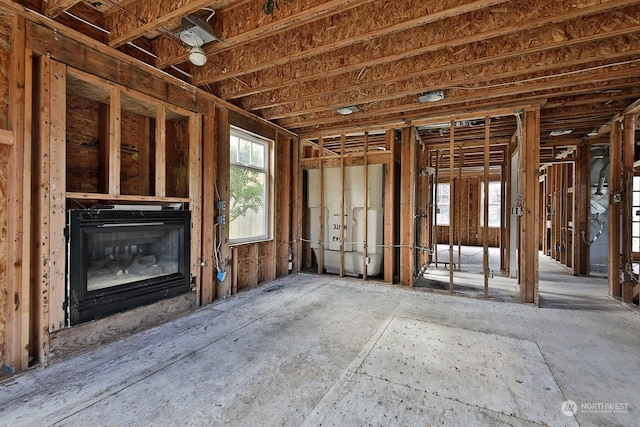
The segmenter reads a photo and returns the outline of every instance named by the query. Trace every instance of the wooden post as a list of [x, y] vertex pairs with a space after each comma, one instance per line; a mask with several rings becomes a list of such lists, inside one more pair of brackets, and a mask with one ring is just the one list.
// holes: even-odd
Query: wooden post
[[[574, 187], [574, 198], [575, 233], [574, 274], [576, 275], [585, 276], [589, 274], [589, 246], [583, 241], [581, 233], [584, 232], [586, 240], [590, 238], [590, 190], [591, 184], [590, 179], [590, 167], [591, 163], [590, 154], [590, 147], [586, 144], [582, 144], [577, 147], [576, 168], [576, 181]], [[545, 237], [546, 235], [546, 224], [545, 226]]]
[[150, 195], [150, 124], [151, 122], [149, 117], [141, 116], [139, 123], [139, 131], [140, 139], [138, 143], [138, 164], [139, 186], [139, 195]]
[[344, 231], [345, 225], [344, 217], [345, 219], [345, 164], [344, 160], [345, 148], [345, 135], [341, 134], [340, 169], [340, 187], [341, 191], [340, 200], [340, 223], [339, 221], [340, 229], [340, 262], [339, 273], [340, 277], [344, 277], [345, 273], [344, 263], [345, 255], [345, 243], [344, 239], [345, 235]]
[[363, 171], [364, 177], [363, 176], [364, 191], [363, 214], [363, 265], [363, 280], [368, 280], [368, 237], [369, 234], [368, 221], [369, 199], [368, 194], [369, 190], [368, 173], [368, 155], [369, 137], [368, 132], [365, 132], [364, 137], [364, 167]]
[[608, 275], [609, 295], [616, 297], [621, 297], [621, 282], [620, 278], [621, 262], [620, 256], [621, 242], [621, 202], [615, 199], [621, 196], [621, 169], [619, 165], [622, 165], [622, 124], [620, 120], [615, 120], [611, 123], [610, 140], [610, 159], [609, 192], [610, 202], [608, 216], [609, 225], [608, 234]]
[[438, 209], [437, 202], [437, 191], [439, 183], [439, 174], [441, 155], [441, 151], [437, 149], [436, 154], [436, 161], [434, 179], [434, 184], [433, 193], [434, 201], [433, 218], [434, 216], [433, 225], [433, 242], [432, 246], [434, 251], [434, 257], [436, 268], [438, 264], [438, 241], [437, 218], [438, 213], [437, 210]]
[[318, 242], [317, 269], [318, 274], [322, 274], [324, 271], [324, 224], [324, 166], [323, 162], [324, 154], [324, 140], [320, 136], [319, 141], [320, 150], [319, 151], [319, 166], [318, 173], [319, 211], [318, 218], [319, 224], [318, 231], [319, 235], [317, 236]]
[[400, 227], [401, 231], [401, 245], [400, 280], [401, 284], [407, 286], [413, 286], [414, 262], [413, 252], [415, 229], [415, 159], [415, 132], [414, 128], [402, 128], [401, 163], [401, 192], [400, 197], [401, 219]]
[[50, 109], [51, 113], [49, 149], [50, 161], [50, 179], [49, 183], [50, 193], [50, 252], [49, 256], [50, 278], [50, 310], [49, 325], [50, 331], [62, 330], [66, 325], [65, 301], [66, 287], [66, 240], [64, 233], [66, 221], [66, 109], [59, 106], [66, 105], [66, 66], [55, 61], [51, 61], [51, 86]]
[[386, 150], [391, 151], [391, 158], [386, 168], [385, 187], [384, 228], [384, 281], [391, 284], [394, 280], [394, 271], [395, 259], [394, 242], [395, 238], [394, 233], [395, 211], [394, 207], [396, 195], [394, 190], [395, 170], [395, 155], [394, 130], [386, 130]]
[[189, 157], [188, 175], [189, 177], [189, 208], [191, 212], [191, 274], [195, 281], [196, 291], [196, 300], [199, 305], [201, 300], [202, 282], [201, 262], [203, 261], [202, 254], [202, 207], [201, 203], [202, 197], [201, 179], [203, 174], [201, 161], [202, 153], [202, 115], [194, 113], [190, 115], [188, 121]]
[[523, 191], [522, 204], [523, 209], [520, 227], [520, 282], [522, 302], [538, 304], [538, 286], [539, 276], [538, 267], [539, 263], [538, 254], [539, 241], [538, 228], [538, 199], [539, 195], [538, 176], [540, 140], [540, 108], [531, 110], [525, 110], [524, 117], [524, 142], [522, 146], [522, 173]]
[[302, 187], [303, 183], [302, 174], [302, 169], [300, 163], [300, 155], [303, 145], [296, 137], [292, 141], [292, 159], [293, 181], [292, 185], [293, 189], [291, 209], [291, 222], [293, 225], [291, 238], [293, 245], [292, 268], [294, 273], [298, 273], [302, 265], [302, 228], [303, 206], [302, 195], [303, 191]]
[[453, 195], [455, 194], [454, 169], [454, 154], [455, 132], [455, 122], [453, 119], [450, 124], [450, 139], [449, 156], [450, 154], [449, 163], [449, 183], [450, 187], [449, 191], [450, 197], [449, 226], [449, 292], [451, 295], [454, 291], [454, 258], [453, 254], [454, 232], [455, 205], [453, 202]]
[[279, 153], [275, 160], [277, 162], [276, 171], [276, 183], [275, 188], [280, 189], [275, 192], [277, 203], [275, 215], [277, 218], [275, 225], [276, 238], [275, 263], [275, 276], [280, 277], [288, 274], [289, 252], [292, 246], [291, 242], [292, 238], [291, 225], [296, 223], [291, 223], [291, 218], [293, 211], [291, 208], [291, 194], [292, 170], [298, 171], [292, 168], [291, 154], [292, 144], [291, 137], [278, 132], [276, 139], [277, 152]]
[[[457, 223], [455, 226], [452, 222], [449, 227], [454, 227], [454, 236], [458, 234], [458, 261], [457, 270], [461, 272], [462, 262], [462, 253], [461, 249], [462, 243], [462, 216], [463, 211], [462, 206], [462, 196], [463, 190], [453, 192], [453, 185], [450, 191], [451, 195], [456, 202], [455, 205], [455, 212], [457, 212]], [[463, 155], [462, 150], [462, 146], [460, 146], [459, 151], [458, 184], [461, 189], [463, 184], [462, 177]], [[467, 224], [464, 226], [466, 231], [469, 227], [469, 223], [467, 218]], [[469, 235], [467, 230], [467, 240]], [[465, 205], [467, 201], [465, 197]], [[455, 203], [451, 202], [452, 206]]]
[[117, 88], [112, 88], [110, 98], [109, 121], [108, 168], [108, 194], [113, 195], [120, 195], [120, 189], [121, 153], [121, 91]]
[[[217, 106], [215, 115], [217, 124], [216, 129], [217, 160], [216, 179], [217, 196], [229, 206], [230, 194], [230, 139], [229, 112], [227, 108]], [[220, 269], [227, 273], [224, 280], [217, 281], [216, 298], [230, 296], [232, 291], [230, 270], [231, 252], [229, 244], [229, 231], [228, 223], [218, 225], [217, 243], [220, 247], [219, 255], [220, 261]]]
[[484, 297], [488, 298], [489, 259], [488, 238], [489, 220], [488, 216], [489, 212], [489, 169], [490, 151], [489, 153], [490, 145], [490, 117], [485, 117], [485, 130], [484, 153], [484, 192], [483, 199], [484, 197], [483, 212], [484, 217], [483, 230], [483, 261], [484, 283]]
[[503, 161], [503, 165], [501, 169], [501, 216], [500, 239], [500, 269], [506, 272], [507, 277], [509, 277], [509, 255], [510, 211], [511, 207], [510, 202], [510, 187], [509, 182], [511, 174], [510, 169], [511, 165], [509, 151], [508, 149], [503, 152], [504, 157]]
[[625, 114], [624, 119], [623, 171], [622, 178], [622, 193], [623, 197], [622, 212], [622, 263], [624, 275], [621, 292], [624, 302], [633, 303], [633, 288], [636, 283], [633, 279], [632, 266], [633, 261], [632, 244], [632, 220], [634, 215], [633, 210], [633, 187], [635, 144], [636, 114]]
[[202, 184], [203, 188], [202, 195], [202, 254], [201, 285], [200, 304], [205, 305], [211, 303], [215, 298], [215, 284], [216, 278], [214, 246], [214, 236], [216, 232], [216, 228], [214, 219], [216, 215], [216, 210], [214, 204], [216, 200], [214, 195], [216, 194], [215, 187], [217, 155], [216, 156], [217, 142], [215, 137], [216, 115], [216, 111], [212, 104], [203, 118], [202, 153]]
[[8, 112], [9, 125], [13, 134], [13, 145], [9, 147], [9, 159], [7, 169], [7, 256], [6, 260], [7, 300], [7, 313], [5, 327], [5, 336], [6, 350], [5, 365], [9, 371], [16, 372], [28, 368], [30, 323], [29, 314], [30, 303], [29, 280], [29, 255], [30, 205], [30, 182], [27, 178], [30, 174], [30, 170], [24, 170], [25, 165], [30, 167], [31, 146], [30, 135], [30, 110], [26, 111], [27, 106], [31, 106], [31, 94], [26, 92], [25, 23], [24, 18], [14, 16], [10, 36], [10, 45], [11, 49], [8, 82], [9, 107]]
[[166, 110], [164, 104], [158, 104], [156, 114], [156, 140], [155, 163], [155, 173], [156, 177], [155, 190], [155, 195], [158, 197], [166, 197], [166, 162], [167, 158], [166, 139]]
[[37, 362], [45, 363], [49, 354], [49, 336], [50, 270], [49, 266], [50, 246], [50, 155], [51, 87], [51, 59], [46, 56], [40, 56], [36, 63], [38, 81], [34, 85], [35, 97], [37, 105], [34, 109], [35, 130], [34, 141], [36, 145], [34, 159], [36, 170], [36, 175], [33, 182], [34, 205], [33, 222], [34, 231], [33, 274], [34, 279], [33, 294], [33, 316], [34, 326], [33, 330], [34, 340], [32, 344], [34, 349], [33, 357]]

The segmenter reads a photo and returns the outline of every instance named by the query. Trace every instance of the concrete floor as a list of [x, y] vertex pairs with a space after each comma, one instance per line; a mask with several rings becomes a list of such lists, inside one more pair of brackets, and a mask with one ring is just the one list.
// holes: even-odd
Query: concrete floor
[[[4, 426], [125, 426], [230, 425], [235, 426], [292, 425], [396, 425], [400, 426], [451, 425], [639, 425], [640, 398], [640, 315], [606, 297], [606, 280], [572, 277], [565, 268], [543, 256], [541, 260], [541, 308], [507, 302], [448, 296], [426, 291], [325, 276], [297, 275], [242, 294], [221, 303], [205, 307], [188, 316], [65, 361], [6, 379], [0, 384], [0, 424]], [[563, 415], [562, 406], [565, 400], [575, 401], [575, 415]]]

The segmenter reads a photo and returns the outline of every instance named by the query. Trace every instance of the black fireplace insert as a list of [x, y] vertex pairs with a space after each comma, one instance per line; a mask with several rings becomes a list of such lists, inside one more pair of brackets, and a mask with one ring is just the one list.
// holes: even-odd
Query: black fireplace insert
[[190, 291], [190, 234], [191, 224], [190, 211], [166, 209], [154, 210], [85, 209], [68, 211], [67, 306], [70, 326], [103, 317]]

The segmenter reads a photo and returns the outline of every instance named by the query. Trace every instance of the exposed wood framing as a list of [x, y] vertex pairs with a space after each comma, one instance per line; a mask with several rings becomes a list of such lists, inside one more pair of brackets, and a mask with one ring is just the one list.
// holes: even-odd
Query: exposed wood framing
[[[211, 43], [204, 47], [209, 56], [231, 48], [264, 39], [267, 34], [272, 35], [295, 29], [334, 13], [344, 11], [357, 5], [361, 5], [372, 0], [298, 0], [278, 9], [268, 16], [263, 13], [264, 0], [249, 0], [239, 4], [218, 9], [215, 18], [210, 21], [214, 32], [218, 37], [227, 39], [224, 43]], [[187, 51], [176, 42], [166, 37], [154, 39], [153, 49], [158, 55], [157, 65], [163, 69], [169, 65], [187, 60]], [[204, 2], [206, 6], [212, 4], [210, 0]], [[217, 1], [223, 5], [225, 2]]]
[[288, 274], [289, 268], [289, 254], [293, 247], [291, 235], [291, 230], [292, 224], [297, 224], [291, 221], [292, 214], [291, 203], [291, 193], [292, 171], [297, 174], [297, 169], [292, 169], [292, 151], [293, 143], [291, 138], [287, 135], [278, 132], [276, 139], [276, 158], [274, 159], [277, 163], [275, 169], [277, 175], [276, 179], [277, 189], [275, 192], [276, 200], [276, 210], [275, 214], [278, 218], [276, 225], [276, 233], [275, 240], [276, 244], [275, 257], [275, 275], [278, 277]]
[[451, 295], [454, 291], [454, 255], [453, 251], [454, 235], [454, 220], [456, 212], [455, 208], [455, 204], [451, 202], [455, 193], [454, 164], [455, 134], [455, 122], [453, 119], [450, 124], [450, 135], [449, 158], [449, 174], [450, 196], [449, 227], [449, 292]]
[[575, 242], [574, 265], [573, 269], [574, 274], [583, 276], [589, 274], [589, 246], [583, 241], [581, 233], [585, 233], [584, 238], [589, 240], [590, 218], [590, 206], [591, 168], [590, 147], [586, 144], [582, 144], [577, 147], [575, 182], [574, 189], [574, 216], [575, 220], [574, 227]]
[[43, 13], [48, 17], [52, 19], [63, 13], [82, 0], [46, 0], [41, 3], [43, 3]]
[[200, 295], [203, 279], [201, 274], [202, 250], [202, 195], [201, 180], [203, 175], [201, 162], [202, 154], [202, 116], [198, 114], [192, 114], [189, 116], [188, 129], [189, 151], [188, 159], [189, 195], [190, 199], [189, 206], [191, 213], [191, 268], [192, 284], [195, 284], [196, 292], [196, 301], [201, 301], [201, 295]]
[[344, 265], [345, 257], [345, 235], [344, 231], [345, 227], [345, 220], [344, 222], [345, 214], [345, 160], [344, 156], [345, 150], [344, 151], [345, 143], [345, 135], [341, 135], [340, 178], [340, 219], [339, 223], [340, 229], [340, 268], [339, 273], [340, 277], [344, 277], [345, 271]]
[[[215, 285], [217, 272], [215, 268], [214, 242], [214, 236], [216, 232], [215, 220], [216, 210], [214, 206], [216, 199], [210, 196], [215, 194], [215, 187], [217, 156], [216, 123], [216, 111], [212, 105], [207, 113], [203, 118], [202, 154], [202, 195], [203, 199], [202, 208], [202, 259], [200, 304], [205, 305], [211, 303], [215, 298]], [[210, 197], [203, 197], [208, 194]]]
[[167, 152], [166, 139], [167, 132], [166, 123], [166, 107], [163, 105], [158, 105], [156, 112], [156, 131], [155, 146], [156, 150], [155, 155], [155, 197], [165, 197], [167, 180], [166, 171]]
[[385, 169], [385, 185], [384, 192], [385, 196], [384, 217], [384, 254], [383, 258], [384, 262], [384, 281], [390, 284], [394, 282], [395, 251], [394, 248], [394, 224], [396, 220], [394, 207], [396, 198], [394, 183], [395, 179], [395, 153], [394, 130], [387, 130], [385, 135], [386, 139], [386, 150], [391, 153], [391, 158]]
[[323, 159], [324, 155], [323, 148], [324, 140], [320, 137], [319, 142], [320, 149], [319, 152], [321, 153], [318, 162], [318, 187], [319, 213], [318, 217], [319, 225], [318, 230], [319, 236], [311, 236], [311, 240], [317, 239], [317, 270], [318, 274], [322, 274], [324, 270], [324, 237], [325, 233], [324, 196], [324, 164]]
[[488, 281], [489, 275], [489, 251], [488, 247], [489, 197], [489, 166], [490, 144], [490, 117], [485, 117], [485, 130], [484, 153], [484, 169], [483, 173], [484, 191], [483, 197], [484, 201], [483, 206], [483, 216], [484, 220], [483, 227], [483, 261], [484, 283], [484, 297], [488, 299], [489, 287]]
[[141, 116], [139, 119], [139, 126], [140, 142], [138, 146], [138, 164], [139, 184], [138, 193], [141, 195], [150, 195], [150, 128], [151, 122], [149, 117]]
[[50, 286], [49, 299], [50, 303], [49, 322], [49, 330], [54, 331], [62, 329], [66, 326], [65, 300], [66, 290], [65, 269], [66, 263], [66, 240], [64, 233], [66, 221], [66, 109], [59, 106], [66, 105], [66, 82], [67, 66], [56, 61], [51, 61], [50, 111], [49, 162], [50, 229], [49, 233], [50, 247], [49, 261], [50, 275]]
[[616, 120], [611, 123], [609, 160], [611, 164], [608, 183], [609, 189], [608, 234], [608, 274], [609, 296], [621, 297], [621, 279], [620, 275], [621, 269], [621, 234], [622, 230], [621, 218], [622, 208], [620, 202], [616, 202], [614, 198], [622, 193], [621, 169], [615, 165], [622, 165], [622, 146], [623, 142], [622, 121]]
[[539, 188], [538, 181], [540, 126], [540, 109], [525, 110], [523, 124], [524, 143], [522, 145], [522, 178], [523, 188], [522, 207], [523, 211], [520, 223], [520, 272], [519, 276], [522, 302], [538, 304], [538, 288], [539, 274], [538, 267], [539, 263], [538, 254], [539, 241], [538, 228], [538, 206]]
[[632, 236], [633, 202], [633, 185], [634, 169], [635, 149], [636, 113], [632, 113], [624, 116], [623, 120], [624, 128], [623, 142], [622, 185], [621, 189], [623, 198], [622, 211], [622, 257], [621, 264], [624, 273], [621, 285], [622, 287], [621, 294], [624, 302], [632, 303], [634, 297], [633, 292], [633, 288], [637, 285], [632, 268], [633, 264]]
[[401, 154], [400, 213], [400, 284], [407, 286], [413, 286], [414, 273], [415, 267], [414, 249], [415, 229], [415, 201], [416, 163], [415, 128], [402, 128]]
[[363, 192], [364, 201], [363, 204], [363, 267], [363, 279], [368, 281], [368, 261], [369, 227], [368, 219], [369, 209], [369, 183], [368, 160], [369, 140], [369, 136], [368, 132], [365, 132], [364, 139], [364, 145]]
[[5, 145], [13, 145], [14, 143], [14, 131], [12, 130], [0, 129], [0, 144]]
[[38, 57], [36, 66], [37, 84], [34, 84], [35, 98], [38, 105], [34, 110], [35, 131], [34, 138], [34, 164], [36, 173], [33, 183], [34, 204], [33, 225], [34, 236], [33, 269], [34, 282], [33, 287], [33, 356], [39, 363], [44, 363], [49, 355], [49, 328], [50, 292], [50, 270], [48, 266], [50, 258], [50, 219], [51, 215], [50, 162], [50, 157], [51, 89], [51, 60], [45, 56]]
[[[220, 200], [228, 201], [230, 196], [229, 175], [229, 168], [230, 150], [229, 139], [230, 135], [229, 120], [229, 111], [225, 108], [216, 108], [216, 113], [215, 115], [217, 124], [216, 129], [217, 161], [216, 179], [217, 191], [216, 195], [219, 195]], [[231, 252], [228, 239], [228, 224], [219, 224], [216, 244], [220, 246], [220, 267], [223, 271], [228, 272], [230, 268]], [[216, 282], [217, 284], [216, 298], [220, 298], [231, 295], [231, 274], [226, 274], [225, 280]]]
[[111, 91], [108, 122], [109, 124], [109, 131], [107, 161], [107, 180], [108, 184], [107, 191], [108, 194], [119, 195], [121, 187], [120, 185], [121, 159], [121, 91], [114, 87]]
[[300, 156], [303, 145], [297, 138], [293, 138], [292, 155], [292, 163], [291, 167], [293, 172], [292, 189], [292, 202], [290, 206], [291, 216], [291, 222], [293, 225], [291, 237], [293, 246], [292, 251], [292, 267], [293, 273], [297, 273], [301, 270], [302, 264], [302, 227], [303, 207], [302, 190], [303, 181], [302, 176], [303, 172], [300, 163]]
[[[7, 315], [5, 321], [5, 367], [13, 372], [28, 368], [30, 323], [29, 313], [30, 303], [30, 283], [29, 279], [30, 255], [28, 245], [30, 238], [30, 209], [25, 209], [30, 203], [30, 166], [31, 157], [30, 124], [31, 95], [26, 89], [27, 81], [26, 71], [32, 68], [26, 64], [25, 43], [25, 23], [24, 18], [13, 16], [10, 40], [11, 51], [10, 57], [8, 101], [11, 107], [8, 112], [9, 125], [14, 133], [15, 143], [9, 147], [7, 206], [7, 257], [6, 261], [7, 299]], [[29, 118], [27, 118], [26, 108], [29, 108]]]

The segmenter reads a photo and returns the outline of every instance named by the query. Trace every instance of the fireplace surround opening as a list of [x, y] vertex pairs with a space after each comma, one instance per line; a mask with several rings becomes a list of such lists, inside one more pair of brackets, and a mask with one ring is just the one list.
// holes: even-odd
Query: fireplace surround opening
[[190, 291], [190, 232], [191, 224], [190, 211], [166, 209], [152, 210], [99, 209], [68, 210], [67, 309], [69, 324], [73, 325], [104, 317]]

